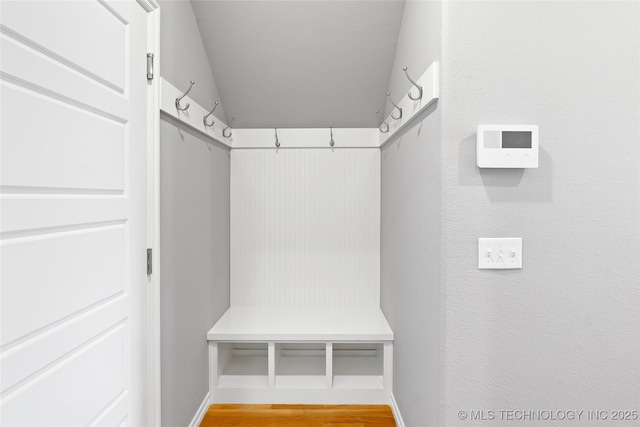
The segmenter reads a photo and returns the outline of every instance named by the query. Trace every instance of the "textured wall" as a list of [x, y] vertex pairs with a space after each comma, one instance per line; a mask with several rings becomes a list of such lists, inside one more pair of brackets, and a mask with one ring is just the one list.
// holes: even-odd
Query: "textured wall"
[[[397, 141], [389, 144], [382, 150], [381, 255], [381, 306], [394, 332], [394, 383], [393, 392], [406, 425], [411, 427], [438, 426], [439, 404], [438, 358], [440, 334], [439, 319], [440, 309], [440, 243], [441, 237], [440, 210], [440, 149], [440, 112], [437, 104], [428, 108], [426, 118], [418, 123]], [[390, 88], [397, 97], [411, 88], [402, 70], [407, 65], [415, 79], [424, 72], [432, 62], [440, 59], [440, 4], [436, 2], [418, 2], [410, 1], [406, 3]]]
[[[445, 2], [440, 16], [435, 2], [407, 2], [390, 90], [409, 87], [400, 73], [403, 65], [419, 69], [442, 54], [441, 98], [436, 109], [415, 128], [382, 151], [381, 302], [396, 336], [394, 393], [407, 426], [439, 425], [454, 426], [471, 424], [458, 418], [458, 410], [496, 411], [494, 421], [473, 421], [473, 425], [513, 425], [514, 421], [500, 420], [500, 409], [564, 410], [571, 409], [635, 409], [640, 395], [640, 327], [639, 206], [639, 4], [632, 2]], [[475, 164], [475, 130], [479, 123], [526, 123], [540, 125], [540, 168], [524, 170], [479, 170]], [[516, 271], [477, 270], [477, 237], [524, 237], [524, 269]], [[438, 28], [437, 17], [442, 16], [442, 36], [425, 33]], [[540, 425], [540, 421], [518, 422], [523, 425]]]
[[[637, 409], [640, 398], [640, 326], [639, 223], [639, 105], [640, 5], [636, 2], [557, 2], [447, 2], [443, 4], [442, 135], [442, 278], [446, 289], [445, 408], [443, 424], [449, 426], [463, 425], [457, 416], [458, 410], [545, 409]], [[479, 123], [524, 123], [540, 125], [540, 168], [524, 170], [479, 170], [475, 164], [475, 130]], [[524, 269], [513, 271], [477, 270], [477, 237], [523, 237]], [[514, 421], [502, 421], [498, 419], [473, 425], [514, 425]], [[539, 420], [517, 425], [542, 425]]]
[[161, 123], [161, 300], [162, 378], [162, 424], [168, 426], [184, 426], [189, 424], [208, 391], [207, 332], [229, 306], [229, 188], [230, 162], [228, 149], [212, 145], [163, 116]]
[[[216, 84], [202, 40], [190, 0], [159, 0], [161, 11], [161, 40], [160, 44], [161, 54], [161, 75], [175, 86], [184, 90], [189, 87], [189, 81], [192, 80], [196, 83], [188, 96], [205, 108], [213, 108], [214, 102], [221, 101]], [[214, 115], [227, 123], [223, 106], [219, 104]]]
[[269, 306], [320, 307], [379, 306], [380, 284], [380, 151], [375, 149], [240, 149], [231, 152], [231, 306]]

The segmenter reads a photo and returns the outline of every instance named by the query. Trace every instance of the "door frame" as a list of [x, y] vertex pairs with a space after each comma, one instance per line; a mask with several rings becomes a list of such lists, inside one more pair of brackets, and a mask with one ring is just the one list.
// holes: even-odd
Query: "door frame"
[[156, 0], [135, 0], [147, 13], [147, 52], [154, 53], [153, 64], [153, 79], [147, 81], [147, 212], [147, 248], [152, 248], [152, 274], [147, 275], [147, 310], [148, 314], [147, 323], [147, 364], [148, 368], [147, 377], [147, 426], [161, 426], [161, 345], [160, 322], [160, 273], [159, 262], [160, 258], [159, 183], [160, 163], [159, 158], [160, 126], [160, 6]]

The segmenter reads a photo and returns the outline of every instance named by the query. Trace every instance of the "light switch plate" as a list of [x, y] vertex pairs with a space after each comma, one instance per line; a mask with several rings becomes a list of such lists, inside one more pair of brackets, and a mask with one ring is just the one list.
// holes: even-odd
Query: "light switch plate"
[[522, 269], [522, 238], [478, 238], [478, 269]]

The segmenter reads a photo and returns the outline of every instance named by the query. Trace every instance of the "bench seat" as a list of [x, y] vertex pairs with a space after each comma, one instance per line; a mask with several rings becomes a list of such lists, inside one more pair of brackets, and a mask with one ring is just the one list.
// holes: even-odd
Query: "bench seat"
[[363, 341], [393, 341], [393, 333], [382, 311], [378, 308], [279, 308], [251, 307], [230, 307], [207, 334], [208, 340], [219, 341], [346, 341], [354, 342]]

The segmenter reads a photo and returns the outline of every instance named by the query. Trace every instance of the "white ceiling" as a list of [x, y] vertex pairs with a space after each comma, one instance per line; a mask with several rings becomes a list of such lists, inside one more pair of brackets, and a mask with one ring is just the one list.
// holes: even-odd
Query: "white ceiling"
[[404, 0], [314, 1], [209, 1], [191, 0], [192, 5], [227, 118], [236, 117], [233, 127], [242, 128], [273, 128], [376, 127], [381, 123], [404, 7]]

